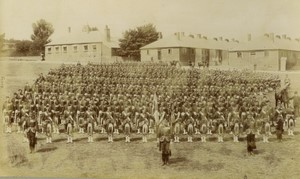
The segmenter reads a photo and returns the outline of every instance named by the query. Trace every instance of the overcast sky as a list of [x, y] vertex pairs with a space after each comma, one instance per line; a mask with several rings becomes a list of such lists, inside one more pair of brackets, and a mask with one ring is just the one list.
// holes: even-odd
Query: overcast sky
[[167, 36], [178, 31], [183, 31], [187, 34], [191, 33], [196, 34], [202, 34], [211, 37], [239, 38], [246, 37], [247, 33], [251, 33], [255, 35], [273, 32], [276, 34], [286, 34], [293, 38], [300, 38], [300, 0], [0, 0], [0, 33], [6, 33], [6, 38], [25, 39], [29, 39], [32, 32], [32, 23], [42, 18], [53, 24], [56, 33], [66, 32], [69, 25], [75, 31], [81, 30], [83, 25], [97, 26], [99, 30], [103, 30], [106, 24], [110, 27], [112, 36], [121, 37], [124, 30], [149, 23], [156, 25], [157, 29]]

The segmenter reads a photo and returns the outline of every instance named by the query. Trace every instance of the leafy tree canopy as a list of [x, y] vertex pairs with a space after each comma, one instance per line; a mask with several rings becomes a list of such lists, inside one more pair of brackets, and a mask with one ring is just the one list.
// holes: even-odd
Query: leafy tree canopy
[[119, 39], [120, 45], [119, 55], [126, 57], [132, 58], [135, 60], [140, 60], [140, 53], [139, 49], [144, 46], [155, 41], [159, 38], [159, 34], [156, 29], [156, 27], [152, 24], [148, 24], [146, 25], [140, 26], [134, 29], [130, 29], [126, 31], [125, 32], [122, 39]]
[[44, 45], [52, 41], [48, 38], [53, 34], [54, 30], [54, 29], [51, 23], [48, 22], [43, 19], [41, 19], [37, 21], [38, 22], [32, 24], [33, 32], [33, 33], [31, 36], [31, 38], [33, 42], [32, 49], [34, 53], [38, 54], [42, 52], [44, 52]]

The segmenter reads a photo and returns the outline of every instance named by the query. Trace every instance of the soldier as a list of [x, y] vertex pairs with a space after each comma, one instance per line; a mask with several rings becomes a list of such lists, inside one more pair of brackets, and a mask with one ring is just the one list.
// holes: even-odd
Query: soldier
[[168, 127], [164, 127], [162, 130], [162, 136], [160, 137], [159, 144], [159, 151], [162, 151], [162, 160], [163, 164], [161, 165], [168, 165], [169, 163], [169, 157], [171, 156], [170, 143], [170, 128]]
[[252, 129], [248, 129], [247, 140], [247, 150], [249, 155], [253, 155], [253, 149], [256, 149], [255, 138], [255, 134], [253, 134]]
[[277, 127], [276, 125], [277, 139], [280, 141], [278, 142], [282, 142], [282, 135], [284, 130], [283, 127], [283, 118], [281, 114], [279, 117], [278, 115]]
[[67, 136], [67, 143], [73, 143], [73, 131], [74, 121], [70, 113], [66, 120]]
[[36, 121], [30, 120], [30, 124], [28, 125], [31, 126], [27, 129], [26, 134], [27, 132], [27, 137], [29, 141], [30, 154], [31, 153], [33, 153], [35, 149], [35, 145], [37, 144], [37, 139], [36, 135], [37, 137], [35, 122]]
[[87, 120], [87, 128], [88, 140], [88, 144], [89, 142], [93, 143], [94, 142], [93, 139], [93, 120], [90, 116]]

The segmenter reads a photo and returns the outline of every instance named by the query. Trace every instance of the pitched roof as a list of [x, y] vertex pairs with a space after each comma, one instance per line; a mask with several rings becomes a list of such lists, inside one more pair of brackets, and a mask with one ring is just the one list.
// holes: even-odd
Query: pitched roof
[[244, 51], [271, 50], [285, 50], [300, 51], [300, 44], [299, 42], [295, 40], [283, 39], [275, 37], [274, 40], [268, 37], [264, 36], [265, 37], [260, 37], [246, 42], [242, 42], [240, 43], [236, 46], [229, 50], [232, 51]]
[[193, 38], [188, 36], [181, 36], [179, 40], [178, 37], [174, 35], [167, 38], [163, 38], [156, 41], [145, 46], [139, 49], [145, 49], [164, 48], [184, 47], [191, 48], [211, 49], [227, 50], [231, 47], [233, 42], [221, 41], [217, 41], [212, 39], [196, 38], [197, 37]]
[[62, 34], [57, 35], [57, 34], [54, 35], [49, 38], [52, 40], [50, 43], [46, 44], [46, 46], [55, 45], [62, 45], [73, 44], [77, 44], [98, 43], [102, 42], [107, 46], [113, 48], [119, 48], [119, 46], [118, 41], [111, 37], [111, 41], [107, 41], [105, 35], [102, 33], [98, 31], [92, 31], [90, 32], [74, 32]]

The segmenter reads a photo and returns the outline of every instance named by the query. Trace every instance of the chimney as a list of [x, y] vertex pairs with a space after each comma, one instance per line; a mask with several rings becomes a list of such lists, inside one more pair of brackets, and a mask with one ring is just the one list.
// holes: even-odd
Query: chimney
[[159, 38], [160, 39], [164, 38], [163, 37], [162, 32], [158, 32]]
[[207, 37], [205, 36], [203, 36], [203, 39], [207, 40]]
[[270, 36], [270, 38], [274, 43], [274, 33], [270, 33], [269, 38]]
[[111, 37], [110, 36], [110, 30], [106, 24], [105, 30], [106, 40], [108, 42], [110, 42], [111, 38], [110, 40]]
[[269, 38], [269, 34], [265, 33], [264, 36]]
[[68, 27], [68, 33], [71, 33], [71, 27]]
[[219, 41], [223, 41], [223, 37], [219, 37]]
[[201, 37], [201, 34], [197, 34], [197, 38], [201, 39], [202, 35]]
[[250, 32], [247, 37], [247, 40], [249, 41], [253, 40], [250, 38], [252, 38]]
[[180, 32], [176, 32], [174, 35], [176, 36], [177, 40], [180, 40]]
[[282, 37], [282, 39], [287, 39], [287, 35], [285, 34], [283, 34]]
[[189, 37], [194, 38], [194, 35], [190, 34]]
[[225, 39], [226, 42], [229, 42], [229, 39]]
[[216, 41], [218, 41], [218, 38], [212, 38]]
[[281, 39], [281, 36], [280, 35], [276, 35], [276, 38]]

